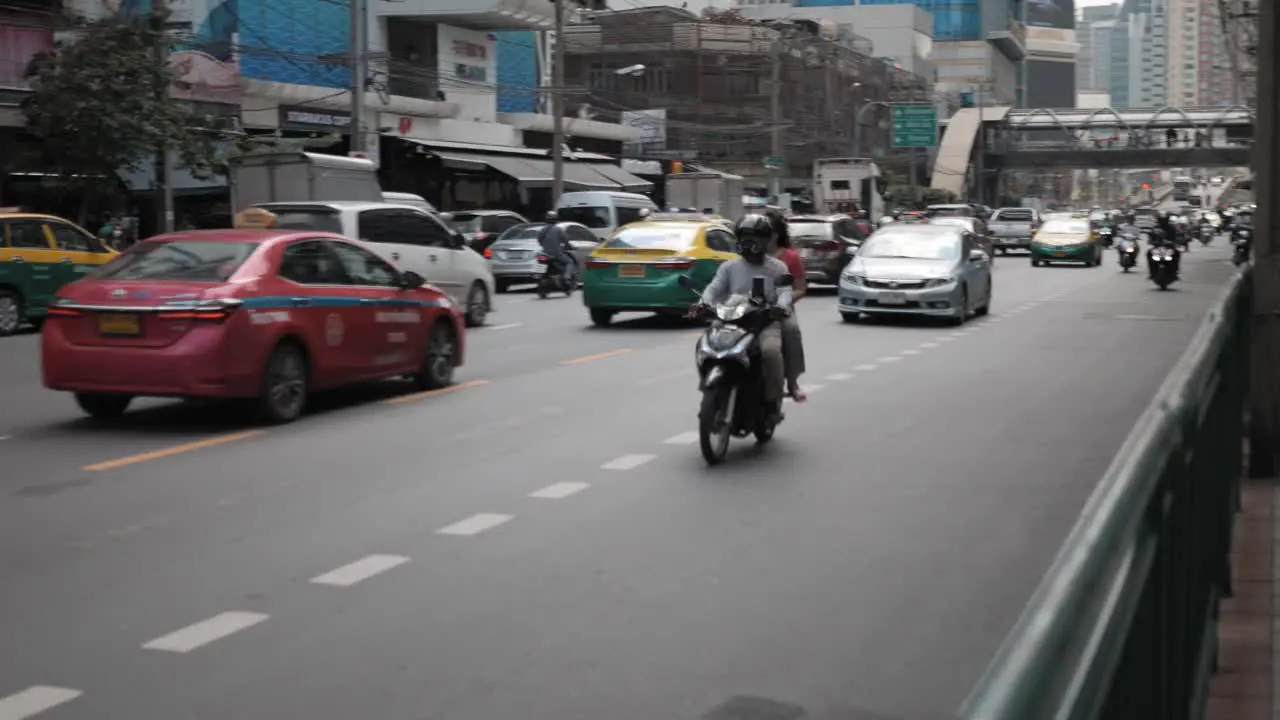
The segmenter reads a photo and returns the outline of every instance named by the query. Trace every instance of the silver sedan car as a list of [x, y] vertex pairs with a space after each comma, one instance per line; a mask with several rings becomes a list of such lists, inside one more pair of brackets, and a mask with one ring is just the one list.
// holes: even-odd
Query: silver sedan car
[[[506, 292], [512, 285], [534, 283], [545, 273], [546, 265], [537, 260], [542, 251], [538, 239], [540, 231], [545, 227], [546, 223], [527, 223], [510, 228], [496, 241], [483, 252], [494, 276], [497, 292]], [[562, 222], [558, 224], [566, 235], [572, 248], [571, 255], [577, 263], [579, 268], [585, 267], [587, 257], [599, 244], [599, 239], [584, 225], [574, 222]]]
[[838, 309], [846, 322], [855, 322], [864, 315], [906, 314], [946, 318], [955, 324], [961, 324], [972, 314], [983, 315], [988, 312], [992, 299], [991, 258], [981, 247], [976, 237], [962, 228], [942, 225], [902, 224], [895, 223], [874, 232], [855, 253], [841, 275], [838, 290]]

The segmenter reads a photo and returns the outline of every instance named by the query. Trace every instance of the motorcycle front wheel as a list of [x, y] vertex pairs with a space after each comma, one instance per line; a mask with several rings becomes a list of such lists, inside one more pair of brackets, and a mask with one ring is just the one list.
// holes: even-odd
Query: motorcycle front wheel
[[717, 386], [704, 390], [699, 414], [699, 434], [700, 448], [705, 461], [712, 466], [722, 463], [725, 459], [732, 434], [734, 413], [737, 395], [735, 387], [726, 384]]

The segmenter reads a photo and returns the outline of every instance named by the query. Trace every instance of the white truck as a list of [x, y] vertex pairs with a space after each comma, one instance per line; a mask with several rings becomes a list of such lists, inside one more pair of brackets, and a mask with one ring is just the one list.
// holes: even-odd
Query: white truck
[[666, 179], [666, 203], [668, 207], [694, 210], [707, 214], [721, 216], [735, 221], [743, 215], [744, 177], [718, 172], [688, 172], [668, 175]]
[[851, 212], [855, 204], [858, 208], [867, 212], [871, 222], [876, 222], [884, 215], [884, 202], [879, 186], [881, 171], [872, 160], [864, 158], [825, 158], [816, 160], [814, 164], [813, 203], [817, 212], [829, 214]]

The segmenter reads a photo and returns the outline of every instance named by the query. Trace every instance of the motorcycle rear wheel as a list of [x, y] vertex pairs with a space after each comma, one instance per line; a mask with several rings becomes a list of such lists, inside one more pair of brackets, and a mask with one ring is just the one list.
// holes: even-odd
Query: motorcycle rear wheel
[[710, 467], [724, 462], [732, 434], [734, 409], [737, 394], [732, 386], [721, 385], [704, 390], [699, 415], [699, 438], [702, 455]]

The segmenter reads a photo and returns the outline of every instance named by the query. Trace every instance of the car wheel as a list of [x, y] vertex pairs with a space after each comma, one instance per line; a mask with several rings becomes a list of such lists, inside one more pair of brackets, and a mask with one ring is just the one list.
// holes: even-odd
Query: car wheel
[[309, 386], [308, 377], [309, 373], [307, 360], [301, 348], [292, 342], [282, 342], [273, 350], [264, 367], [261, 392], [258, 402], [258, 414], [268, 424], [283, 424], [292, 422], [301, 416], [306, 404]]
[[1032, 267], [1041, 267], [1041, 261], [1036, 258], [1032, 257], [1030, 263]]
[[92, 393], [75, 393], [75, 399], [80, 408], [91, 417], [98, 419], [113, 419], [122, 416], [127, 410], [134, 397], [127, 395]]
[[0, 289], [0, 337], [8, 336], [14, 334], [22, 323], [24, 312], [21, 298], [13, 291]]
[[592, 323], [597, 326], [602, 327], [609, 326], [615, 313], [612, 311], [601, 309], [593, 308], [589, 310]]
[[968, 318], [969, 299], [967, 287], [962, 289], [962, 293], [957, 315], [948, 319], [951, 324], [956, 326], [963, 325]]
[[456, 363], [457, 344], [453, 329], [447, 324], [442, 322], [434, 324], [429, 331], [421, 371], [413, 376], [414, 384], [421, 390], [433, 390], [442, 388], [452, 384]]
[[465, 321], [468, 327], [478, 327], [484, 325], [489, 308], [488, 294], [482, 282], [476, 280], [469, 291], [467, 297]]

